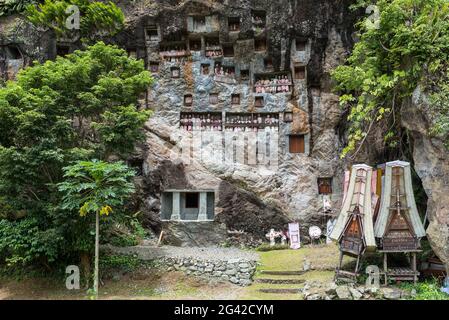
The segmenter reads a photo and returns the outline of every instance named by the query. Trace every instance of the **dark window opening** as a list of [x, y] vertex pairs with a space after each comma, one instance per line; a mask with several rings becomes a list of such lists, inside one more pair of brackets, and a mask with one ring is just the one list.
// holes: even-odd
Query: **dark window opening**
[[208, 64], [202, 64], [201, 67], [201, 71], [202, 75], [209, 75], [210, 71], [210, 65]]
[[290, 135], [289, 138], [289, 152], [292, 153], [305, 153], [305, 139], [304, 135]]
[[304, 66], [296, 66], [294, 69], [295, 80], [296, 79], [302, 80], [305, 79], [306, 70]]
[[185, 207], [189, 209], [195, 209], [199, 208], [199, 193], [186, 193], [185, 196]]
[[133, 168], [136, 172], [137, 177], [138, 176], [142, 176], [143, 174], [143, 166], [144, 160], [142, 159], [131, 159], [127, 161], [129, 162], [128, 163], [129, 167]]
[[201, 51], [201, 40], [199, 39], [190, 39], [189, 42], [189, 49], [192, 51]]
[[192, 17], [193, 26], [193, 30], [198, 30], [200, 31], [205, 28], [206, 24], [206, 20], [204, 16], [194, 16], [196, 17]]
[[293, 120], [293, 113], [291, 112], [284, 112], [284, 122], [292, 122]]
[[56, 50], [56, 55], [62, 57], [63, 57], [69, 54], [70, 52], [70, 48], [69, 46], [61, 45], [57, 45]]
[[264, 61], [264, 65], [265, 69], [269, 70], [273, 69], [273, 65], [272, 60], [271, 58], [265, 58]]
[[152, 62], [150, 62], [150, 71], [153, 73], [158, 73], [159, 71], [159, 63], [154, 61]]
[[18, 47], [16, 46], [9, 46], [5, 48], [6, 50], [6, 57], [11, 60], [17, 60], [22, 59], [22, 56], [20, 51]]
[[205, 37], [205, 41], [206, 47], [211, 47], [220, 46], [219, 37], [211, 36], [207, 37]]
[[229, 31], [231, 32], [235, 31], [239, 31], [240, 29], [240, 18], [238, 17], [229, 17], [228, 19], [228, 23]]
[[193, 102], [193, 96], [190, 94], [186, 94], [188, 95], [184, 95], [184, 105], [187, 106], [192, 106]]
[[147, 28], [147, 35], [150, 41], [159, 41], [159, 38], [158, 29], [156, 25], [152, 25]]
[[295, 41], [296, 43], [296, 50], [299, 51], [305, 51], [306, 49], [307, 41], [303, 39], [299, 38], [298, 37]]
[[318, 184], [319, 195], [320, 194], [332, 194], [332, 178], [318, 178], [317, 182]]
[[266, 21], [266, 12], [264, 11], [253, 11], [252, 14], [252, 22], [255, 28], [261, 28], [265, 27]]
[[234, 47], [231, 45], [224, 45], [223, 48], [223, 55], [226, 57], [233, 57], [234, 55]]
[[246, 81], [250, 79], [250, 74], [249, 70], [245, 69], [246, 70], [241, 70], [240, 73], [240, 79], [244, 81]]
[[264, 105], [264, 98], [262, 97], [255, 97], [255, 106], [258, 107], [263, 107]]
[[255, 51], [259, 51], [258, 52], [262, 51], [266, 51], [267, 45], [267, 40], [264, 38], [260, 39], [256, 39], [255, 42]]
[[232, 104], [235, 105], [239, 105], [240, 103], [240, 94], [232, 94], [231, 99]]
[[171, 74], [172, 78], [179, 78], [180, 76], [180, 68], [174, 67], [172, 67], [171, 70]]

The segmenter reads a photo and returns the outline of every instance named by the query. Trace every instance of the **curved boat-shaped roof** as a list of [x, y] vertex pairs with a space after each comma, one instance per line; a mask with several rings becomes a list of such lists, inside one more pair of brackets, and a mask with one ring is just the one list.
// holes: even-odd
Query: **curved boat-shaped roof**
[[386, 163], [383, 189], [382, 191], [381, 204], [374, 230], [376, 238], [382, 238], [386, 231], [389, 219], [390, 209], [394, 204], [391, 203], [392, 181], [392, 176], [393, 168], [398, 167], [403, 168], [404, 176], [404, 188], [406, 204], [407, 209], [406, 214], [409, 222], [413, 228], [414, 234], [419, 238], [424, 237], [426, 233], [418, 212], [417, 209], [412, 186], [410, 163], [398, 160]]
[[[373, 224], [372, 199], [371, 182], [373, 171], [372, 167], [365, 164], [352, 165], [347, 195], [344, 200], [341, 210], [334, 228], [330, 236], [331, 240], [338, 241], [341, 235], [344, 231], [346, 225], [350, 217], [356, 206], [358, 206], [363, 218], [363, 237], [367, 247], [367, 249], [376, 249], [376, 244], [374, 235]], [[356, 179], [359, 170], [364, 170], [364, 181], [360, 181], [360, 179]]]

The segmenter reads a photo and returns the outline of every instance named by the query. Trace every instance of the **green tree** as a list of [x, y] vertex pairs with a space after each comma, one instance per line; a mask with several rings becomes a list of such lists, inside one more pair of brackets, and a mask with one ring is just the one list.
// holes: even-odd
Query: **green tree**
[[[95, 159], [106, 160], [114, 158], [126, 158], [138, 142], [144, 139], [143, 125], [150, 115], [149, 111], [137, 108], [139, 95], [147, 90], [153, 80], [149, 72], [145, 70], [143, 62], [128, 57], [125, 50], [99, 43], [81, 51], [77, 51], [65, 57], [21, 70], [16, 81], [7, 83], [6, 87], [0, 88], [0, 215], [4, 218], [0, 222], [0, 259], [11, 263], [40, 263], [50, 267], [54, 262], [83, 257], [82, 261], [86, 261], [93, 249], [93, 221], [88, 217], [82, 218], [76, 212], [61, 208], [62, 196], [57, 187], [64, 179], [63, 168], [76, 161]], [[52, 240], [36, 250], [36, 245], [47, 239]], [[8, 239], [17, 239], [17, 245], [11, 245]], [[34, 232], [25, 233], [25, 227]]]
[[134, 186], [130, 179], [136, 174], [131, 170], [122, 162], [109, 163], [95, 160], [93, 161], [79, 161], [72, 165], [64, 168], [64, 181], [58, 184], [59, 191], [63, 193], [62, 203], [62, 210], [79, 210], [80, 217], [84, 217], [88, 214], [95, 214], [95, 256], [94, 289], [95, 295], [98, 295], [99, 265], [99, 222], [100, 216], [108, 216], [113, 210], [113, 208], [122, 206], [124, 202], [134, 191]]
[[[344, 150], [342, 156], [358, 151], [375, 123], [382, 122], [385, 132], [385, 140], [392, 148], [397, 146], [400, 127], [400, 108], [405, 98], [409, 97], [418, 85], [424, 83], [429, 88], [447, 88], [449, 52], [449, 2], [445, 0], [381, 0], [375, 1], [359, 0], [354, 8], [365, 8], [372, 4], [376, 5], [380, 13], [378, 27], [374, 27], [369, 16], [359, 22], [359, 40], [355, 45], [346, 65], [338, 67], [333, 73], [333, 77], [337, 84], [336, 89], [342, 93], [340, 100], [341, 105], [349, 108], [348, 122], [350, 123], [348, 144]], [[439, 110], [447, 120], [449, 114], [447, 106]], [[447, 124], [438, 128], [449, 131]]]
[[[84, 39], [93, 39], [104, 34], [113, 35], [123, 28], [125, 17], [122, 11], [112, 2], [106, 2], [83, 0], [60, 0], [56, 1], [50, 0], [45, 0], [44, 3], [37, 5], [29, 5], [26, 9], [26, 15], [29, 21], [35, 25], [42, 28], [52, 30], [60, 37], [72, 38], [78, 36]], [[79, 11], [79, 30], [75, 29], [69, 29], [67, 25], [68, 18], [71, 22], [71, 17], [74, 12], [70, 10], [71, 6], [75, 6]]]

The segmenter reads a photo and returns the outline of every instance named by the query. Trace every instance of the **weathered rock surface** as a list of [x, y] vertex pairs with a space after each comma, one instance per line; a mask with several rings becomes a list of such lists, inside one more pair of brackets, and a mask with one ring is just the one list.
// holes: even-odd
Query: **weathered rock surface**
[[405, 103], [402, 108], [402, 125], [409, 130], [412, 139], [414, 167], [422, 182], [425, 191], [428, 197], [427, 206], [427, 216], [429, 224], [426, 230], [429, 240], [434, 251], [446, 266], [447, 272], [449, 272], [449, 163], [448, 150], [444, 145], [444, 141], [430, 136], [429, 129], [433, 124], [432, 116], [434, 113], [426, 95], [419, 87], [414, 92], [413, 97], [409, 103]]

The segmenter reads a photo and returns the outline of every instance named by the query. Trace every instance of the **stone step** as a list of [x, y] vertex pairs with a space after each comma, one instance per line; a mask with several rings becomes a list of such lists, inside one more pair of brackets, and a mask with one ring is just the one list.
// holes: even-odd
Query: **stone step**
[[296, 271], [281, 270], [283, 271], [267, 270], [261, 270], [260, 273], [266, 275], [283, 275], [287, 276], [292, 275], [300, 275], [304, 274], [309, 271], [300, 270]]
[[258, 291], [262, 293], [284, 294], [300, 294], [302, 289], [298, 288], [262, 288], [258, 290]]
[[282, 279], [264, 278], [259, 278], [254, 280], [256, 281], [254, 282], [260, 283], [279, 284], [301, 284], [305, 282], [305, 280], [301, 279]]

